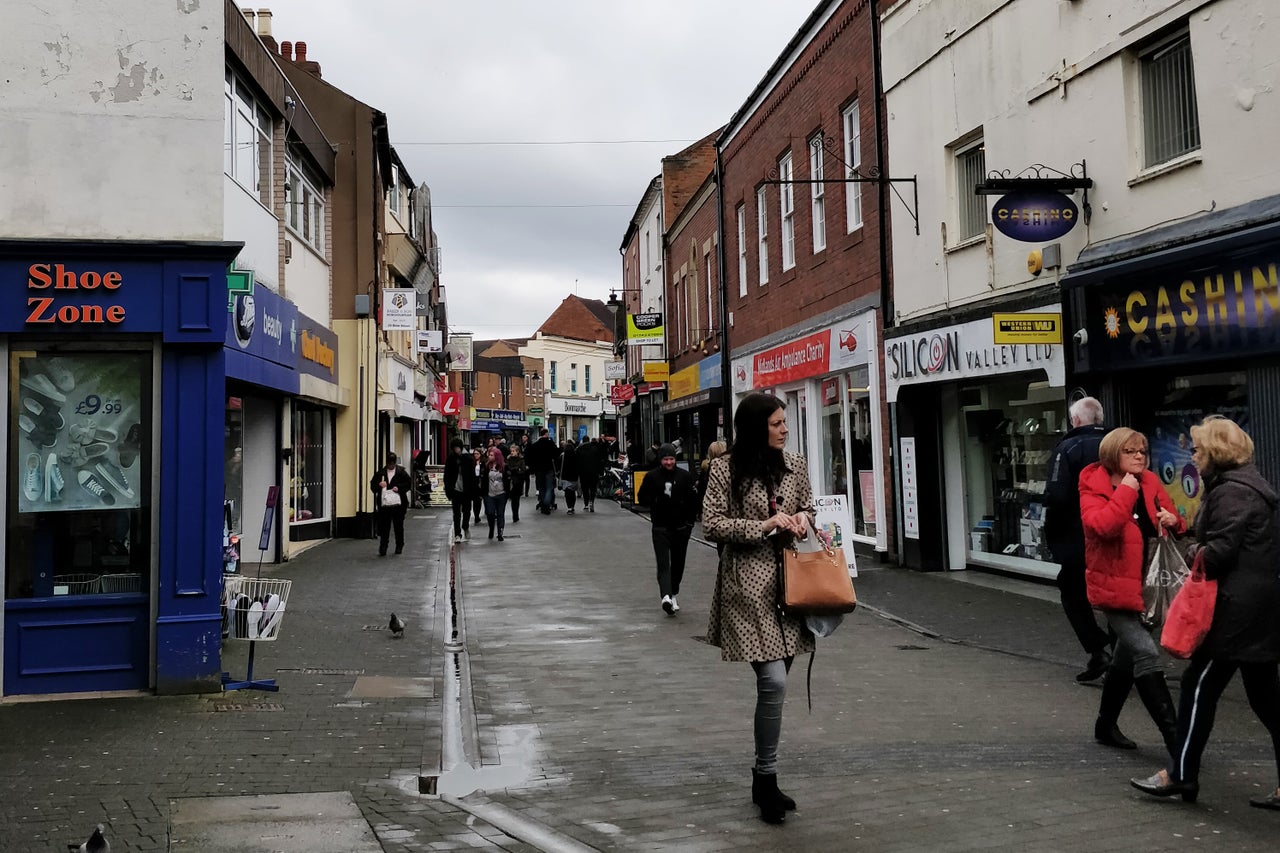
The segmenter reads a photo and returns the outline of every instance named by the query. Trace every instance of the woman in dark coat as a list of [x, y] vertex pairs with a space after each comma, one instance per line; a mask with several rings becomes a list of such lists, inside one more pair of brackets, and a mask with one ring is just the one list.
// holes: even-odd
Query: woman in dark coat
[[[1280, 782], [1280, 629], [1276, 628], [1280, 610], [1280, 525], [1276, 517], [1280, 499], [1253, 464], [1253, 442], [1236, 423], [1213, 415], [1190, 429], [1193, 445], [1192, 457], [1206, 489], [1196, 524], [1196, 542], [1187, 549], [1188, 564], [1201, 552], [1206, 577], [1219, 583], [1211, 628], [1182, 676], [1176, 747], [1167, 768], [1146, 779], [1130, 781], [1138, 789], [1156, 796], [1181, 795], [1187, 803], [1198, 797], [1200, 760], [1214, 723], [1217, 702], [1238, 669], [1251, 707], [1270, 733]], [[1279, 788], [1249, 802], [1255, 807], [1280, 810]]]
[[568, 516], [575, 514], [575, 510], [578, 481], [578, 464], [576, 451], [577, 445], [572, 439], [565, 439], [557, 466], [558, 485], [564, 492]]
[[1159, 658], [1159, 648], [1140, 618], [1144, 608], [1142, 589], [1145, 572], [1145, 543], [1167, 529], [1179, 534], [1185, 530], [1185, 521], [1173, 511], [1173, 505], [1159, 478], [1148, 469], [1149, 449], [1145, 435], [1125, 427], [1109, 431], [1099, 445], [1099, 461], [1085, 467], [1079, 477], [1080, 504], [1085, 542], [1085, 578], [1089, 602], [1103, 612], [1117, 640], [1115, 653], [1104, 684], [1094, 734], [1098, 743], [1123, 749], [1136, 749], [1136, 745], [1119, 731], [1117, 721], [1131, 688], [1136, 685], [1140, 697], [1171, 753], [1176, 739], [1176, 713]]
[[784, 404], [774, 396], [756, 392], [743, 397], [734, 414], [734, 449], [712, 462], [703, 508], [703, 529], [708, 539], [726, 545], [719, 563], [706, 640], [721, 649], [722, 660], [749, 662], [755, 672], [757, 695], [754, 719], [755, 763], [752, 769], [752, 797], [766, 823], [783, 823], [786, 810], [795, 809], [795, 801], [778, 790], [777, 759], [787, 675], [796, 654], [812, 653], [816, 641], [801, 618], [778, 611], [778, 577], [781, 548], [806, 533], [816, 514], [805, 458], [784, 451], [787, 433]]
[[519, 446], [512, 445], [506, 460], [506, 465], [512, 489], [508, 492], [513, 524], [519, 522], [519, 513], [520, 499], [528, 485], [528, 468]]

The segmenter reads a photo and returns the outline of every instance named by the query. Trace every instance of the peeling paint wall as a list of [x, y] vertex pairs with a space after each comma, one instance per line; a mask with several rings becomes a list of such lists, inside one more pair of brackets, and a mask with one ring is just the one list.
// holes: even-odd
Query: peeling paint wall
[[0, 77], [0, 237], [41, 237], [127, 239], [222, 239], [223, 68], [223, 4], [204, 0], [155, 0], [145, 3], [120, 3], [107, 0], [49, 0], [8, 4], [4, 14], [4, 72]]

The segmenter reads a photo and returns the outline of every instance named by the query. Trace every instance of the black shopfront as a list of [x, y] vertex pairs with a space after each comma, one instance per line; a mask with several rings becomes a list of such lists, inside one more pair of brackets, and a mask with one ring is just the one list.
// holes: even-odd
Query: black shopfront
[[1070, 362], [1072, 383], [1103, 402], [1109, 426], [1129, 426], [1147, 434], [1152, 452], [1151, 464], [1183, 515], [1192, 520], [1200, 504], [1201, 484], [1191, 458], [1189, 427], [1211, 413], [1235, 419], [1255, 440], [1258, 467], [1271, 482], [1280, 482], [1280, 200], [1271, 198], [1087, 249], [1063, 280], [1064, 328], [1073, 339]]

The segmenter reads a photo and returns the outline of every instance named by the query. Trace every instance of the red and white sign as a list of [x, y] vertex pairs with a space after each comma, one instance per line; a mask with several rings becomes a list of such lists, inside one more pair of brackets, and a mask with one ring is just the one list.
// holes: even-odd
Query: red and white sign
[[829, 373], [831, 331], [826, 329], [755, 355], [753, 361], [753, 387], [757, 388], [790, 382]]
[[439, 394], [439, 408], [442, 414], [449, 416], [458, 416], [461, 412], [463, 401], [463, 392], [445, 392]]
[[610, 387], [610, 402], [614, 405], [623, 405], [627, 403], [635, 397], [635, 386], [631, 384], [617, 384]]

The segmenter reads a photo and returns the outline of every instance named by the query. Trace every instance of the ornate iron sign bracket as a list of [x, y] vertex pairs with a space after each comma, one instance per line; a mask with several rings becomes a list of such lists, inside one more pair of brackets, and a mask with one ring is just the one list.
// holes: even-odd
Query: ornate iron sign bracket
[[975, 195], [1001, 195], [1012, 192], [1028, 192], [1045, 191], [1072, 193], [1078, 190], [1083, 192], [1081, 208], [1086, 226], [1091, 220], [1091, 207], [1088, 200], [1088, 193], [1094, 183], [1087, 175], [1086, 162], [1082, 160], [1071, 166], [1069, 172], [1065, 173], [1043, 164], [1034, 164], [1015, 174], [1008, 170], [990, 170], [986, 180], [974, 186]]

